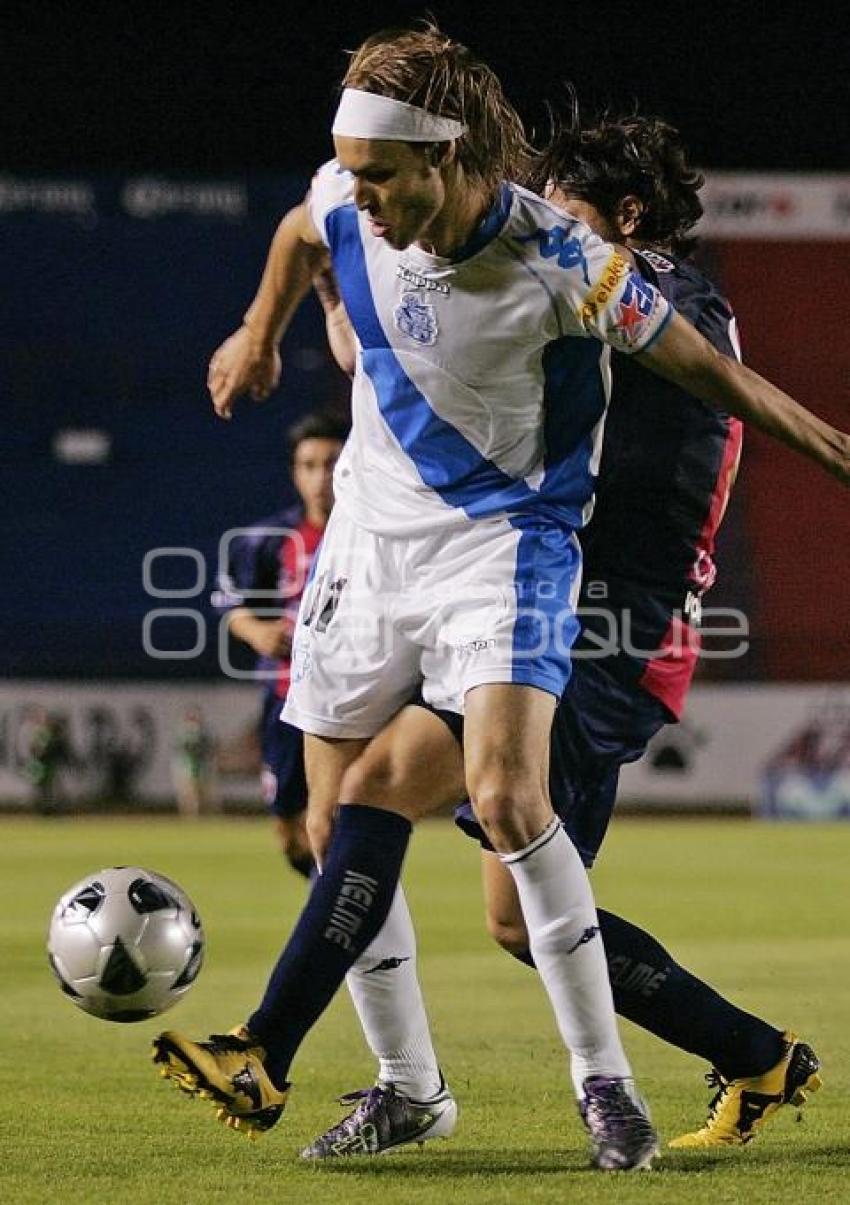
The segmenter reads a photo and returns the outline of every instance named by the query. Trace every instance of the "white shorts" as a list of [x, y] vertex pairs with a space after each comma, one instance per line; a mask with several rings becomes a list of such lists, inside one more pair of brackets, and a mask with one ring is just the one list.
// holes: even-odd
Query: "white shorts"
[[293, 639], [291, 684], [282, 719], [310, 734], [340, 738], [372, 738], [399, 709], [419, 694], [433, 707], [463, 713], [464, 694], [474, 686], [489, 683], [530, 684], [560, 697], [569, 677], [569, 653], [578, 629], [575, 613], [582, 559], [574, 532], [551, 523], [520, 516], [472, 521], [462, 529], [411, 538], [379, 536], [353, 523], [338, 505], [331, 517], [304, 594]]

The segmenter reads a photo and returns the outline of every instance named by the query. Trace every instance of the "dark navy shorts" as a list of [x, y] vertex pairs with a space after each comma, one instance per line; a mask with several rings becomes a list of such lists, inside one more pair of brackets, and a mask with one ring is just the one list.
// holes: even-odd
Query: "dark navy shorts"
[[[604, 660], [576, 659], [567, 689], [557, 708], [553, 722], [550, 757], [550, 792], [553, 806], [588, 869], [592, 865], [606, 833], [615, 803], [621, 765], [640, 759], [652, 737], [673, 718], [665, 706], [639, 686], [625, 684], [611, 673]], [[455, 821], [466, 834], [480, 841], [483, 848], [492, 849], [467, 800], [455, 810]], [[440, 713], [457, 736], [459, 716]]]
[[294, 816], [305, 810], [307, 805], [307, 787], [304, 768], [303, 733], [280, 718], [285, 701], [269, 691], [264, 698], [261, 725], [262, 781], [263, 799], [272, 814], [283, 817]]

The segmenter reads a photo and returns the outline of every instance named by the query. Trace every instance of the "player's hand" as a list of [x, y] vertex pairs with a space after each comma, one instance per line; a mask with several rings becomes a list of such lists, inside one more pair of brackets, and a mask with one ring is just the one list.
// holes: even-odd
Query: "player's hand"
[[230, 419], [235, 401], [241, 396], [247, 395], [257, 401], [265, 400], [280, 381], [281, 359], [276, 346], [261, 342], [248, 327], [244, 325], [223, 342], [211, 357], [207, 377], [207, 384], [216, 413], [222, 418]]
[[291, 656], [293, 626], [292, 621], [288, 619], [270, 621], [263, 621], [257, 625], [252, 642], [255, 651], [262, 656], [278, 659]]

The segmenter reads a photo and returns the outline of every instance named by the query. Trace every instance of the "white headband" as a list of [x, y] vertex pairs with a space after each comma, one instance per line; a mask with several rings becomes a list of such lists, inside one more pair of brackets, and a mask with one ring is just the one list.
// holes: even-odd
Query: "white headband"
[[384, 96], [346, 87], [343, 91], [332, 129], [333, 134], [363, 139], [421, 142], [437, 142], [454, 140], [465, 133], [466, 127], [460, 122], [434, 114], [416, 106]]

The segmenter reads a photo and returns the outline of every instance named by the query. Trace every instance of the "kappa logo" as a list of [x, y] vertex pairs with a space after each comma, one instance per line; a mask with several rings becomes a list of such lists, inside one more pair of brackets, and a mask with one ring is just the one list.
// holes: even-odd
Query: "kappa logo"
[[416, 293], [404, 293], [400, 302], [393, 311], [394, 324], [399, 331], [422, 345], [430, 346], [436, 343], [439, 331], [435, 308]]
[[366, 974], [373, 974], [378, 972], [396, 970], [404, 963], [411, 960], [409, 956], [400, 957], [392, 956], [384, 959], [373, 967], [363, 973]]
[[537, 240], [540, 254], [545, 259], [556, 258], [559, 267], [566, 269], [580, 266], [583, 278], [588, 287], [591, 283], [588, 265], [580, 238], [569, 235], [570, 228], [556, 226], [548, 230], [538, 229], [530, 234], [519, 237], [517, 241], [525, 243]]
[[420, 290], [440, 293], [445, 296], [449, 296], [451, 291], [450, 285], [444, 282], [423, 275], [415, 271], [406, 264], [398, 263], [396, 271], [397, 276], [408, 285]]
[[582, 946], [589, 943], [598, 935], [600, 931], [598, 926], [591, 926], [586, 928], [578, 939], [571, 948], [566, 951], [568, 955], [573, 953]]
[[475, 638], [454, 646], [455, 652], [462, 656], [470, 656], [474, 654], [495, 648], [496, 642], [494, 638]]

